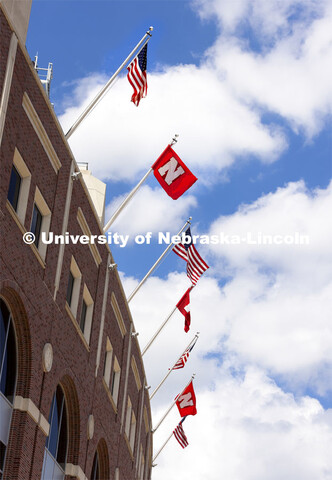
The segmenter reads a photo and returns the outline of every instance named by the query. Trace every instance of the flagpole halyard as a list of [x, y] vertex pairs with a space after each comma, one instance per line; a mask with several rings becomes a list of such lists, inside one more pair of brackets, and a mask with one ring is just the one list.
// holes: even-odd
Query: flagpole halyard
[[176, 403], [177, 400], [180, 395], [181, 397], [182, 392], [186, 389], [193, 380], [196, 374], [194, 373], [191, 377], [190, 381], [187, 384], [183, 389], [179, 395], [177, 395], [177, 396], [172, 404], [161, 419], [158, 423], [155, 428], [152, 429], [152, 433], [156, 433], [155, 432], [159, 427], [164, 420], [170, 412]]
[[[152, 25], [135, 47], [105, 85], [82, 113], [65, 135], [66, 138], [69, 139], [71, 135], [72, 135], [79, 125], [90, 112], [103, 95], [104, 95], [110, 86], [111, 86], [115, 79], [130, 59], [136, 52], [144, 42], [147, 43], [152, 35], [153, 28]], [[142, 48], [146, 45], [144, 44]]]
[[[155, 389], [150, 396], [150, 402], [154, 396], [162, 385], [166, 380], [173, 370], [178, 360], [177, 360], [172, 367], [168, 372], [160, 383]], [[196, 333], [196, 334], [188, 345], [183, 352], [178, 358], [182, 358], [181, 357], [191, 346], [194, 342], [196, 338], [197, 340], [199, 337], [199, 332]]]
[[[127, 303], [129, 303], [142, 285], [144, 284], [147, 279], [153, 272], [174, 244], [174, 242], [170, 243], [165, 250], [159, 258], [155, 263], [150, 269], [145, 276], [130, 295], [129, 296], [127, 300]], [[191, 224], [192, 217], [189, 217], [189, 218], [181, 229], [178, 233], [177, 236], [179, 236], [184, 230], [187, 226], [189, 224]]]

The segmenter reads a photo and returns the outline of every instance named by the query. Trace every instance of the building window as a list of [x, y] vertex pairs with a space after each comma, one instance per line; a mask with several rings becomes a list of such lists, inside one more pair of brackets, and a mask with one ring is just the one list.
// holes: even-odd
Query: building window
[[46, 440], [43, 466], [42, 473], [42, 480], [59, 480], [65, 478], [65, 472], [67, 453], [68, 441], [67, 411], [65, 397], [62, 388], [58, 386], [52, 400], [51, 408], [49, 416], [50, 430], [49, 435]]
[[125, 432], [128, 439], [129, 439], [130, 434], [131, 416], [132, 410], [132, 406], [130, 398], [128, 396], [127, 405], [126, 421], [125, 426]]
[[113, 349], [110, 341], [108, 337], [107, 336], [106, 347], [105, 355], [104, 372], [104, 378], [105, 382], [108, 387], [110, 386], [110, 379], [111, 375], [112, 359]]
[[17, 211], [18, 202], [22, 179], [17, 170], [15, 166], [13, 165], [11, 174], [9, 187], [8, 194], [8, 199], [15, 211]]
[[69, 275], [67, 289], [67, 293], [66, 300], [69, 306], [71, 306], [72, 296], [73, 292], [74, 282], [75, 279], [71, 271], [70, 270]]
[[99, 461], [98, 452], [96, 451], [93, 462], [92, 470], [91, 475], [91, 480], [99, 480], [100, 478], [100, 472]]
[[131, 419], [130, 435], [129, 440], [132, 451], [133, 453], [134, 449], [135, 440], [136, 426], [136, 418], [134, 412], [132, 412]]
[[144, 468], [145, 462], [144, 458], [143, 449], [142, 445], [140, 445], [140, 449], [139, 466], [138, 479], [141, 480], [145, 479], [144, 478]]
[[79, 325], [82, 332], [88, 344], [89, 344], [91, 331], [93, 311], [93, 300], [89, 291], [86, 285], [84, 285], [81, 312]]
[[111, 387], [110, 391], [115, 404], [116, 406], [117, 404], [119, 391], [120, 379], [121, 370], [118, 361], [116, 357], [114, 359], [113, 366], [111, 383]]
[[84, 332], [86, 321], [87, 311], [88, 307], [84, 299], [83, 298], [82, 305], [80, 320], [80, 329]]
[[4, 301], [0, 299], [0, 479], [3, 479], [3, 474], [9, 435], [16, 384], [17, 369], [16, 354], [16, 344], [14, 328], [11, 315]]
[[134, 451], [134, 447], [136, 428], [136, 418], [134, 413], [132, 409], [132, 404], [130, 399], [128, 396], [127, 408], [126, 419], [125, 428], [125, 432], [131, 448], [132, 453]]
[[30, 188], [31, 178], [31, 174], [19, 152], [16, 148], [15, 150], [12, 168], [9, 185], [7, 198], [10, 204], [16, 213], [22, 225], [24, 225], [25, 218], [29, 192]]
[[38, 248], [39, 244], [41, 230], [42, 220], [42, 215], [36, 204], [34, 204], [30, 231], [35, 235], [35, 240], [34, 242], [36, 247]]
[[82, 275], [73, 256], [71, 262], [68, 280], [67, 287], [67, 292], [66, 299], [67, 303], [70, 308], [72, 314], [76, 318], [77, 311], [79, 299], [81, 280]]
[[42, 232], [45, 236], [45, 239], [47, 239], [49, 231], [51, 219], [51, 212], [40, 191], [37, 186], [36, 189], [30, 230], [35, 236], [35, 244], [43, 260], [45, 261], [47, 244], [42, 241], [40, 241]]

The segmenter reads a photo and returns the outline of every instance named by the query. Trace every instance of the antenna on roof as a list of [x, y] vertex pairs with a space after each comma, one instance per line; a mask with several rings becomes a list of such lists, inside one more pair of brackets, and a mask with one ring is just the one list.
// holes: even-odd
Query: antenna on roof
[[38, 66], [38, 51], [33, 62], [34, 69], [35, 69], [39, 76], [40, 80], [44, 87], [48, 97], [50, 97], [50, 87], [51, 81], [53, 77], [53, 64], [49, 63], [47, 68], [42, 68]]

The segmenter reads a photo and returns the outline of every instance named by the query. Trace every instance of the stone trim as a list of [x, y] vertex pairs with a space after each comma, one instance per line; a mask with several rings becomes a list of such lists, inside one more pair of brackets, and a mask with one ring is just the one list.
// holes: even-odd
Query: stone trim
[[[77, 216], [77, 220], [84, 235], [86, 235], [91, 238], [92, 234], [84, 215], [82, 210], [79, 206]], [[94, 244], [88, 243], [89, 248], [97, 267], [101, 264], [102, 260], [101, 256], [96, 245], [97, 244]]]
[[23, 96], [22, 106], [34, 129], [45, 151], [56, 174], [57, 174], [62, 165], [49, 138], [45, 129], [26, 91]]
[[111, 297], [111, 304], [121, 333], [122, 337], [124, 337], [124, 336], [127, 332], [125, 325], [119, 306], [116, 298], [114, 292], [112, 292]]
[[15, 34], [13, 32], [11, 37], [8, 56], [4, 81], [1, 99], [0, 108], [0, 146], [4, 129], [5, 122], [8, 104], [10, 91], [12, 82], [13, 73], [17, 50], [18, 40]]
[[135, 356], [132, 356], [131, 361], [131, 366], [134, 376], [136, 384], [138, 390], [140, 390], [142, 386], [140, 378], [136, 361], [134, 357]]
[[79, 480], [88, 480], [82, 469], [79, 465], [74, 465], [70, 463], [67, 463], [66, 466], [65, 471], [65, 475], [69, 475], [70, 476], [75, 477]]
[[21, 396], [15, 396], [14, 404], [13, 406], [14, 410], [22, 411], [28, 413], [29, 415], [43, 432], [47, 436], [49, 435], [50, 425], [49, 423], [34, 403], [30, 398], [24, 398]]

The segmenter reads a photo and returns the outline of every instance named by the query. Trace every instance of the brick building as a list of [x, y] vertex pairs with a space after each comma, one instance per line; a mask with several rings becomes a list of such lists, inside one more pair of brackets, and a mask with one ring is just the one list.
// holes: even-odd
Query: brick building
[[[120, 480], [147, 479], [151, 477], [152, 442], [150, 406], [143, 363], [131, 315], [111, 252], [107, 244], [46, 244], [41, 241], [42, 232], [63, 235], [67, 232], [74, 235], [102, 235], [102, 215], [89, 193], [86, 175], [76, 175], [79, 170], [48, 98], [24, 46], [31, 1], [1, 0], [0, 5], [0, 122], [1, 174], [0, 191], [1, 261], [0, 296], [1, 306], [0, 337], [0, 479], [115, 479]], [[33, 244], [24, 244], [22, 236], [31, 231], [37, 236]]]

